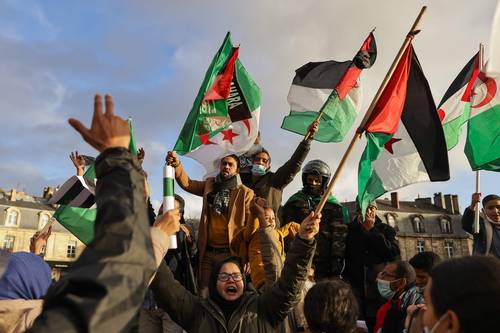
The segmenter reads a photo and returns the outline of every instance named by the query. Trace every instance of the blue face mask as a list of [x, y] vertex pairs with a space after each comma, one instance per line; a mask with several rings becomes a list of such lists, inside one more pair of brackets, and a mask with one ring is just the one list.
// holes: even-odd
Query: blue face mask
[[388, 300], [392, 299], [396, 293], [396, 291], [393, 291], [390, 286], [391, 282], [392, 281], [380, 280], [382, 279], [377, 279], [377, 287], [379, 292], [382, 297]]
[[265, 166], [258, 164], [253, 164], [252, 166], [251, 173], [256, 176], [261, 176], [266, 174], [267, 173], [267, 169]]

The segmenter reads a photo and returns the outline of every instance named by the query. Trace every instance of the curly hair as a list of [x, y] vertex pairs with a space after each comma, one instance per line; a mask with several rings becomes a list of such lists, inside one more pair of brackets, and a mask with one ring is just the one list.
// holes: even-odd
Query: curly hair
[[313, 332], [325, 332], [348, 333], [356, 332], [356, 320], [358, 316], [358, 304], [350, 286], [346, 283], [339, 279], [331, 280], [320, 282], [310, 289], [305, 298], [304, 303], [304, 314], [310, 329]]

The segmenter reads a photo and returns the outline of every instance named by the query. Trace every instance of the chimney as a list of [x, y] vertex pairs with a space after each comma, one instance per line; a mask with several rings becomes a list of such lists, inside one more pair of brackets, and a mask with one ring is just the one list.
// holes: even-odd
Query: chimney
[[49, 186], [48, 187], [44, 187], [43, 192], [43, 198], [47, 200], [48, 200], [53, 196], [54, 192], [54, 188]]
[[400, 208], [400, 204], [399, 199], [398, 192], [391, 192], [391, 204], [394, 208], [398, 209]]
[[443, 192], [439, 192], [434, 194], [434, 205], [444, 209], [446, 209], [446, 207], [443, 194], [441, 193]]
[[454, 206], [453, 204], [452, 195], [448, 194], [447, 194], [445, 196], [444, 194], [445, 209], [451, 214], [455, 214]]
[[459, 206], [458, 195], [452, 195], [452, 201], [455, 213], [458, 214], [460, 214], [460, 208]]
[[17, 190], [14, 188], [11, 190], [10, 201], [16, 201], [17, 197]]

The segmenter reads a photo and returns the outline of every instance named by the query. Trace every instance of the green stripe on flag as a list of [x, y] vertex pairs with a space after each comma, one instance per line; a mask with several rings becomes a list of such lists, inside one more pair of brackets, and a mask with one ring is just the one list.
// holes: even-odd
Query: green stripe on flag
[[[341, 101], [334, 90], [322, 107], [323, 112], [317, 134], [314, 139], [321, 142], [341, 142], [354, 123], [357, 115], [355, 106], [348, 95]], [[281, 128], [298, 134], [305, 135], [309, 126], [318, 116], [318, 112], [310, 111], [301, 112], [292, 110], [289, 115], [285, 117], [282, 123]]]
[[53, 216], [56, 220], [81, 241], [87, 246], [93, 239], [94, 235], [94, 226], [97, 210], [88, 208], [79, 208], [67, 206], [60, 206], [55, 212]]
[[500, 171], [500, 105], [498, 104], [493, 107], [469, 119], [468, 126], [468, 131], [466, 143], [464, 151], [473, 170], [479, 170]]
[[451, 150], [453, 148], [458, 144], [459, 140], [462, 130], [462, 126], [466, 123], [469, 118], [471, 107], [471, 102], [465, 102], [463, 106], [463, 112], [456, 118], [450, 121], [443, 124], [443, 129], [447, 146], [447, 150]]
[[381, 133], [373, 133], [367, 132], [366, 136], [367, 140], [367, 144], [360, 160], [358, 171], [358, 201], [362, 214], [363, 217], [369, 204], [387, 191], [384, 188], [381, 180], [372, 167], [372, 162], [376, 160], [384, 148], [384, 144], [392, 138], [392, 135]]
[[163, 181], [163, 195], [166, 196], [174, 196], [174, 179], [170, 178], [164, 178]]

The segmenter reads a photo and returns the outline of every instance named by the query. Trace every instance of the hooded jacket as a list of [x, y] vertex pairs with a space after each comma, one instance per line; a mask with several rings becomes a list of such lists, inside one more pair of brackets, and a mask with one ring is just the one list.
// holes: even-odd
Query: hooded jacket
[[222, 332], [227, 333], [274, 332], [276, 328], [299, 301], [301, 291], [306, 279], [308, 267], [310, 267], [316, 244], [315, 240], [307, 241], [297, 238], [293, 243], [287, 256], [281, 276], [276, 283], [261, 294], [254, 291], [244, 293], [238, 306], [234, 311], [228, 321], [224, 318], [224, 314], [217, 304], [210, 299], [205, 299], [194, 295], [189, 292], [176, 281], [168, 267], [162, 263], [152, 285], [154, 291], [158, 298], [158, 303], [170, 316], [175, 322], [188, 332], [208, 332], [213, 333]]

